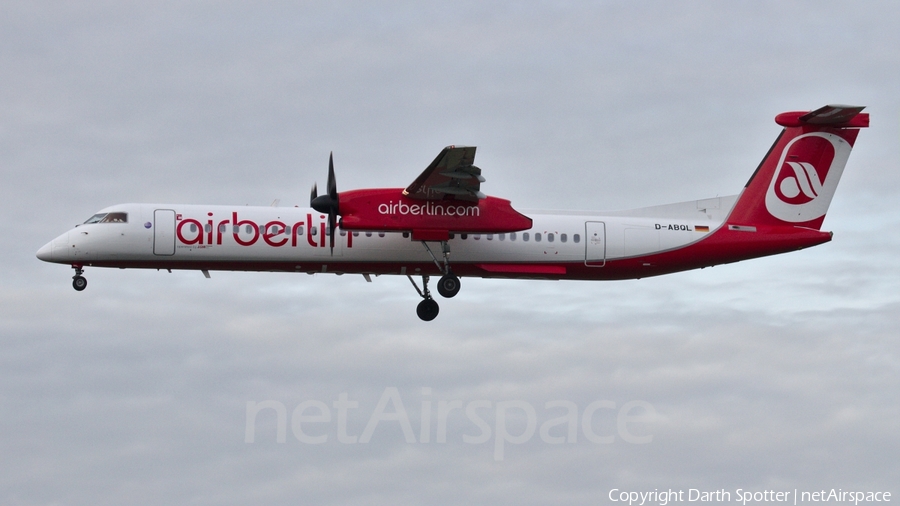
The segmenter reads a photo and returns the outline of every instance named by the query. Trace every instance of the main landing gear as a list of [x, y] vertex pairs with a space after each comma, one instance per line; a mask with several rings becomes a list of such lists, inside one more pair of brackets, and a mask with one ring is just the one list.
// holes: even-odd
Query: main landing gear
[[[438, 293], [445, 298], [452, 298], [459, 292], [461, 285], [459, 277], [454, 274], [450, 268], [449, 261], [450, 249], [447, 241], [441, 241], [442, 252], [443, 256], [443, 264], [439, 262], [426, 242], [422, 241], [423, 245], [431, 257], [438, 268], [443, 274], [437, 284]], [[439, 307], [432, 297], [427, 285], [430, 277], [427, 275], [423, 275], [423, 288], [419, 289], [412, 277], [407, 275], [416, 290], [423, 299], [417, 306], [417, 315], [424, 321], [431, 321], [439, 314]]]
[[73, 269], [75, 269], [75, 274], [73, 277], [73, 288], [77, 291], [83, 291], [87, 286], [87, 281], [85, 277], [83, 277], [83, 270], [81, 265], [73, 265]]
[[446, 298], [452, 298], [458, 293], [461, 287], [459, 278], [451, 272], [449, 272], [440, 278], [438, 282], [437, 288], [440, 295]]
[[439, 312], [439, 306], [437, 303], [432, 297], [427, 285], [430, 277], [427, 275], [423, 275], [423, 289], [420, 290], [411, 276], [407, 275], [408, 278], [416, 290], [423, 299], [417, 306], [416, 311], [419, 318], [424, 321], [430, 321], [436, 318]]

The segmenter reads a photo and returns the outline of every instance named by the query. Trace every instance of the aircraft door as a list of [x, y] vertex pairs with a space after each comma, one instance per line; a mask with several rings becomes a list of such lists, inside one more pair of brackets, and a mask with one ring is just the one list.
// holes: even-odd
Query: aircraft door
[[175, 252], [175, 210], [170, 210], [158, 209], [154, 211], [154, 232], [153, 251], [155, 255], [172, 256]]
[[605, 265], [606, 242], [605, 239], [605, 222], [599, 222], [589, 221], [585, 223], [585, 265], [593, 267], [601, 267]]

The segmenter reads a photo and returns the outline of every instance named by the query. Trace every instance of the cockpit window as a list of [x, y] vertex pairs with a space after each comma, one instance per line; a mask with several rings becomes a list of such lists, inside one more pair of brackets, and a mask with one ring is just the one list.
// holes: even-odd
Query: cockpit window
[[96, 214], [84, 222], [84, 224], [88, 224], [99, 223], [103, 218], [107, 216], [107, 213], [98, 213], [100, 214]]
[[115, 212], [111, 213], [108, 213], [104, 219], [100, 223], [127, 223], [127, 213], [121, 212]]
[[85, 224], [104, 223], [127, 223], [127, 213], [121, 212], [114, 212], [112, 213], [100, 213], [96, 214], [83, 223]]

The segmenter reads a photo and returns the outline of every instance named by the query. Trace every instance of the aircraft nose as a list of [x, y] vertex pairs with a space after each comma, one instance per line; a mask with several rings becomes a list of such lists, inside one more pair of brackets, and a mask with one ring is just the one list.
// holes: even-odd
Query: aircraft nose
[[36, 255], [38, 259], [48, 262], [52, 261], [52, 248], [53, 250], [52, 242], [49, 242], [43, 246], [37, 251]]
[[69, 232], [63, 234], [41, 247], [36, 254], [37, 258], [43, 261], [57, 263], [65, 263], [70, 260], [69, 241]]

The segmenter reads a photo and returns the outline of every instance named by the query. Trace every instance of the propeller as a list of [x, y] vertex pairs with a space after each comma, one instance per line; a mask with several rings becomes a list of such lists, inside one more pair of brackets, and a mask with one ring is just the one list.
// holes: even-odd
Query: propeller
[[318, 212], [328, 215], [328, 225], [330, 232], [330, 244], [332, 256], [335, 243], [336, 227], [337, 217], [339, 213], [339, 198], [337, 193], [333, 162], [333, 152], [329, 157], [329, 170], [327, 184], [327, 193], [320, 196], [317, 193], [317, 184], [312, 187], [310, 198], [310, 206]]

